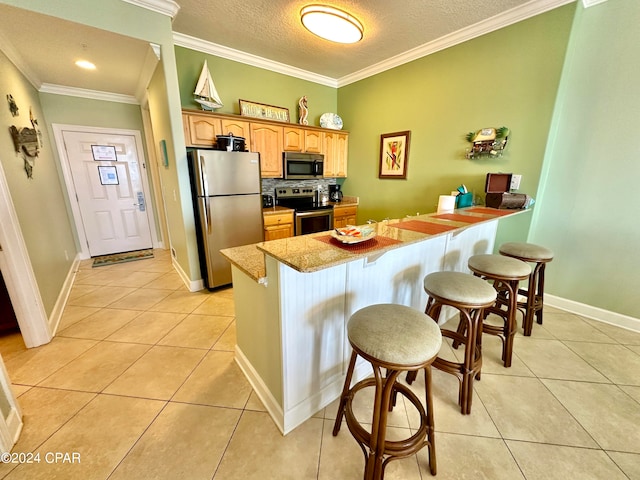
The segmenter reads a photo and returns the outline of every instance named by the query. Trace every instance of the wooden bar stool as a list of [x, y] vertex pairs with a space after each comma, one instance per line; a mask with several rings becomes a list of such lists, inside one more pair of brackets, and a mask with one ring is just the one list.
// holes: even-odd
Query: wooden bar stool
[[483, 321], [491, 312], [502, 318], [502, 325], [498, 326], [484, 322], [482, 328], [484, 333], [500, 336], [503, 344], [502, 359], [505, 367], [511, 367], [514, 337], [516, 332], [516, 319], [518, 286], [520, 281], [528, 278], [531, 272], [531, 268], [528, 264], [517, 259], [499, 255], [484, 254], [470, 257], [468, 261], [468, 267], [475, 275], [485, 280], [492, 281], [497, 294], [496, 302], [484, 311]]
[[[391, 304], [380, 304], [366, 307], [354, 313], [349, 320], [347, 327], [349, 341], [353, 349], [333, 431], [335, 437], [339, 432], [343, 416], [351, 433], [359, 444], [365, 456], [364, 480], [383, 479], [384, 470], [389, 461], [410, 456], [425, 446], [429, 448], [429, 464], [432, 475], [436, 475], [436, 460], [430, 366], [439, 350], [442, 342], [442, 336], [436, 323], [426, 315], [407, 306]], [[404, 395], [420, 414], [420, 428], [410, 437], [401, 441], [386, 441], [387, 414], [392, 410], [397, 393]], [[358, 391], [371, 386], [375, 388], [372, 424], [370, 433], [362, 427], [353, 413], [352, 401]], [[405, 385], [395, 382], [401, 371], [414, 371], [425, 370], [426, 410], [418, 397]], [[356, 360], [358, 355], [371, 363], [374, 375], [350, 387]]]
[[[458, 377], [460, 383], [458, 403], [462, 414], [470, 414], [471, 408], [474, 378], [479, 378], [482, 364], [481, 343], [483, 309], [494, 304], [496, 297], [496, 291], [485, 282], [467, 273], [455, 272], [438, 272], [427, 275], [424, 279], [424, 288], [429, 297], [424, 313], [437, 320], [443, 306], [451, 306], [460, 312], [459, 328], [455, 331], [441, 328], [442, 336], [453, 339], [455, 348], [460, 344], [465, 344], [464, 361], [459, 363], [446, 360], [438, 356], [433, 363], [433, 367]], [[410, 372], [407, 376], [407, 382], [412, 383], [416, 376], [414, 372]]]
[[523, 309], [523, 328], [525, 336], [531, 336], [533, 321], [535, 315], [538, 324], [543, 324], [543, 318], [544, 275], [546, 263], [551, 262], [555, 254], [551, 250], [545, 247], [529, 243], [513, 242], [508, 242], [500, 246], [499, 253], [506, 256], [515, 258], [528, 263], [534, 263], [535, 265], [529, 277], [528, 286], [526, 289], [519, 289], [518, 293], [526, 298], [526, 301], [518, 303], [518, 306]]

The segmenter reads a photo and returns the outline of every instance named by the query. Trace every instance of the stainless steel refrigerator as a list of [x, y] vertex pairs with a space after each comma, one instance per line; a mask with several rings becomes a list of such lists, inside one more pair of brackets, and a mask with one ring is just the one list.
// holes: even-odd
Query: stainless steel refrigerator
[[232, 152], [204, 149], [195, 149], [188, 152], [189, 165], [192, 182], [201, 271], [206, 287], [210, 289], [232, 283], [230, 263], [218, 252], [222, 249], [256, 243], [263, 241], [263, 225], [259, 153], [249, 152]]

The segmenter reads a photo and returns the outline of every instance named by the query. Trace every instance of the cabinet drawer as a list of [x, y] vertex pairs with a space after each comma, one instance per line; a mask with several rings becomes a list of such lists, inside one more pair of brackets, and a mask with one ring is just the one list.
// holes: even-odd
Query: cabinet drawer
[[357, 206], [346, 206], [342, 207], [334, 207], [334, 216], [355, 216], [357, 213]]
[[270, 226], [274, 226], [288, 224], [293, 224], [293, 213], [284, 213], [282, 214], [276, 214], [264, 215], [264, 227]]

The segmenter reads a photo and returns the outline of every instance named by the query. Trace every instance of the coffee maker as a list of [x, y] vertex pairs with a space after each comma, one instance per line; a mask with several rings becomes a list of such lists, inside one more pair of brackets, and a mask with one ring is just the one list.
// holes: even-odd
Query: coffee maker
[[341, 190], [341, 186], [337, 184], [333, 184], [335, 185], [329, 185], [329, 200], [333, 202], [341, 202], [343, 197], [343, 194]]

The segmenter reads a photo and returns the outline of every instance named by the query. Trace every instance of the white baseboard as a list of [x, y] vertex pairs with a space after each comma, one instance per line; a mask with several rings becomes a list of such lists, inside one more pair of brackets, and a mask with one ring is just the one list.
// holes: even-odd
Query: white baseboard
[[190, 292], [195, 292], [204, 289], [204, 283], [202, 279], [192, 281], [182, 268], [174, 257], [172, 257], [172, 264], [174, 268]]
[[237, 344], [235, 347], [235, 360], [247, 379], [267, 410], [277, 427], [283, 435], [285, 434], [284, 425], [284, 414], [282, 408], [278, 403], [244, 354]]
[[[344, 377], [339, 378], [311, 397], [307, 398], [285, 412], [278, 402], [271, 393], [249, 361], [236, 344], [235, 353], [235, 360], [276, 425], [282, 434], [286, 435], [339, 397], [342, 391], [344, 383]], [[371, 366], [363, 361], [356, 365], [353, 376], [352, 384], [371, 375]]]
[[52, 337], [56, 335], [60, 322], [72, 288], [76, 273], [78, 270], [81, 259], [81, 255], [78, 253], [74, 259], [65, 279], [62, 288], [59, 293], [58, 297], [51, 314], [48, 319], [49, 326], [52, 333]]
[[640, 332], [640, 319], [609, 311], [552, 295], [544, 294], [544, 303], [549, 306], [589, 318], [593, 320], [634, 331]]

